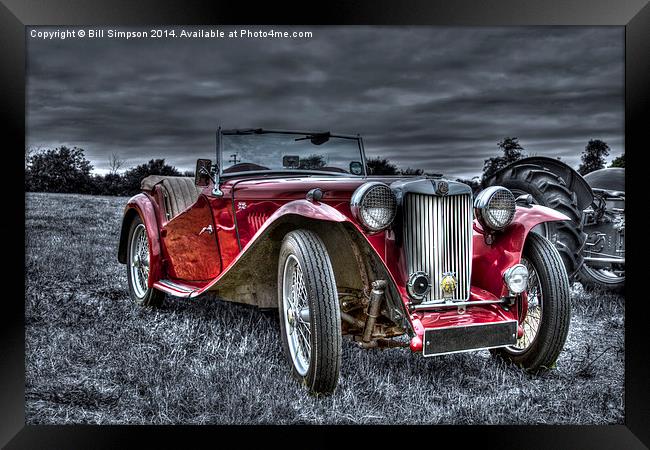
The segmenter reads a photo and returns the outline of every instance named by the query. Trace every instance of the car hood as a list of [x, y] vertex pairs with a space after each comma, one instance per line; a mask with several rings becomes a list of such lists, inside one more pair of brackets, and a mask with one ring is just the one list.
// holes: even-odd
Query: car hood
[[401, 177], [383, 177], [379, 176], [366, 178], [356, 177], [300, 176], [270, 176], [264, 177], [257, 176], [249, 178], [244, 177], [228, 180], [222, 183], [221, 188], [233, 188], [235, 197], [239, 199], [261, 200], [265, 199], [284, 200], [302, 199], [310, 189], [318, 188], [323, 191], [323, 201], [340, 200], [349, 200], [353, 192], [362, 184], [373, 181], [380, 181], [389, 185], [407, 178]]

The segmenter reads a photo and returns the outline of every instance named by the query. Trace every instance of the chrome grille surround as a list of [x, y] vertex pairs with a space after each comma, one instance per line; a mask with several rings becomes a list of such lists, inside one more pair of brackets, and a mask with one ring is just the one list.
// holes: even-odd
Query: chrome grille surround
[[[434, 302], [457, 301], [469, 300], [471, 281], [472, 251], [472, 231], [473, 209], [471, 194], [464, 194], [444, 196], [429, 195], [417, 193], [407, 193], [404, 198], [403, 208], [404, 240], [408, 274], [421, 271], [429, 274], [431, 281], [431, 290], [423, 300], [423, 304]], [[444, 298], [440, 285], [443, 275], [448, 272], [455, 273], [458, 285], [452, 299]]]

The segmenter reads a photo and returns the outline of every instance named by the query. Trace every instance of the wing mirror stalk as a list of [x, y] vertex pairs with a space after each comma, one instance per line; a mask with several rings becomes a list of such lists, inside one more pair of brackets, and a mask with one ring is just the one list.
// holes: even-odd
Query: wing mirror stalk
[[212, 181], [213, 185], [212, 194], [218, 197], [223, 196], [223, 192], [220, 189], [220, 184], [218, 167], [215, 165], [215, 169], [216, 180], [212, 175], [212, 163], [210, 159], [198, 159], [196, 164], [195, 175], [195, 185], [203, 187], [209, 185], [209, 181]]

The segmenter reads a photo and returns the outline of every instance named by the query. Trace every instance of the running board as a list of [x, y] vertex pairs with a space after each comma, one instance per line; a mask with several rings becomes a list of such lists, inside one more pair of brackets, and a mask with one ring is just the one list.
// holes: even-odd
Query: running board
[[192, 297], [199, 295], [201, 291], [201, 287], [194, 286], [178, 282], [165, 279], [164, 280], [160, 280], [154, 283], [153, 287], [166, 293], [173, 295], [173, 296], [185, 298]]

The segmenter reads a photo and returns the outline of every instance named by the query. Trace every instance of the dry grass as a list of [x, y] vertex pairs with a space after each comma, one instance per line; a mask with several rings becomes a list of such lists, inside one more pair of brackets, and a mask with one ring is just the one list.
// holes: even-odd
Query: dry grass
[[125, 268], [116, 261], [116, 248], [124, 198], [47, 194], [26, 194], [26, 419], [29, 424], [89, 423], [93, 424], [324, 423], [575, 424], [623, 424], [624, 341], [624, 299], [609, 295], [586, 295], [576, 284], [572, 324], [567, 345], [554, 370], [536, 377], [491, 357], [487, 351], [424, 359], [403, 349], [365, 351], [344, 340], [343, 366], [338, 390], [329, 398], [313, 398], [291, 378], [279, 342], [279, 326], [275, 314], [206, 297], [193, 300], [168, 299], [160, 310], [145, 310], [135, 306], [128, 299]]

